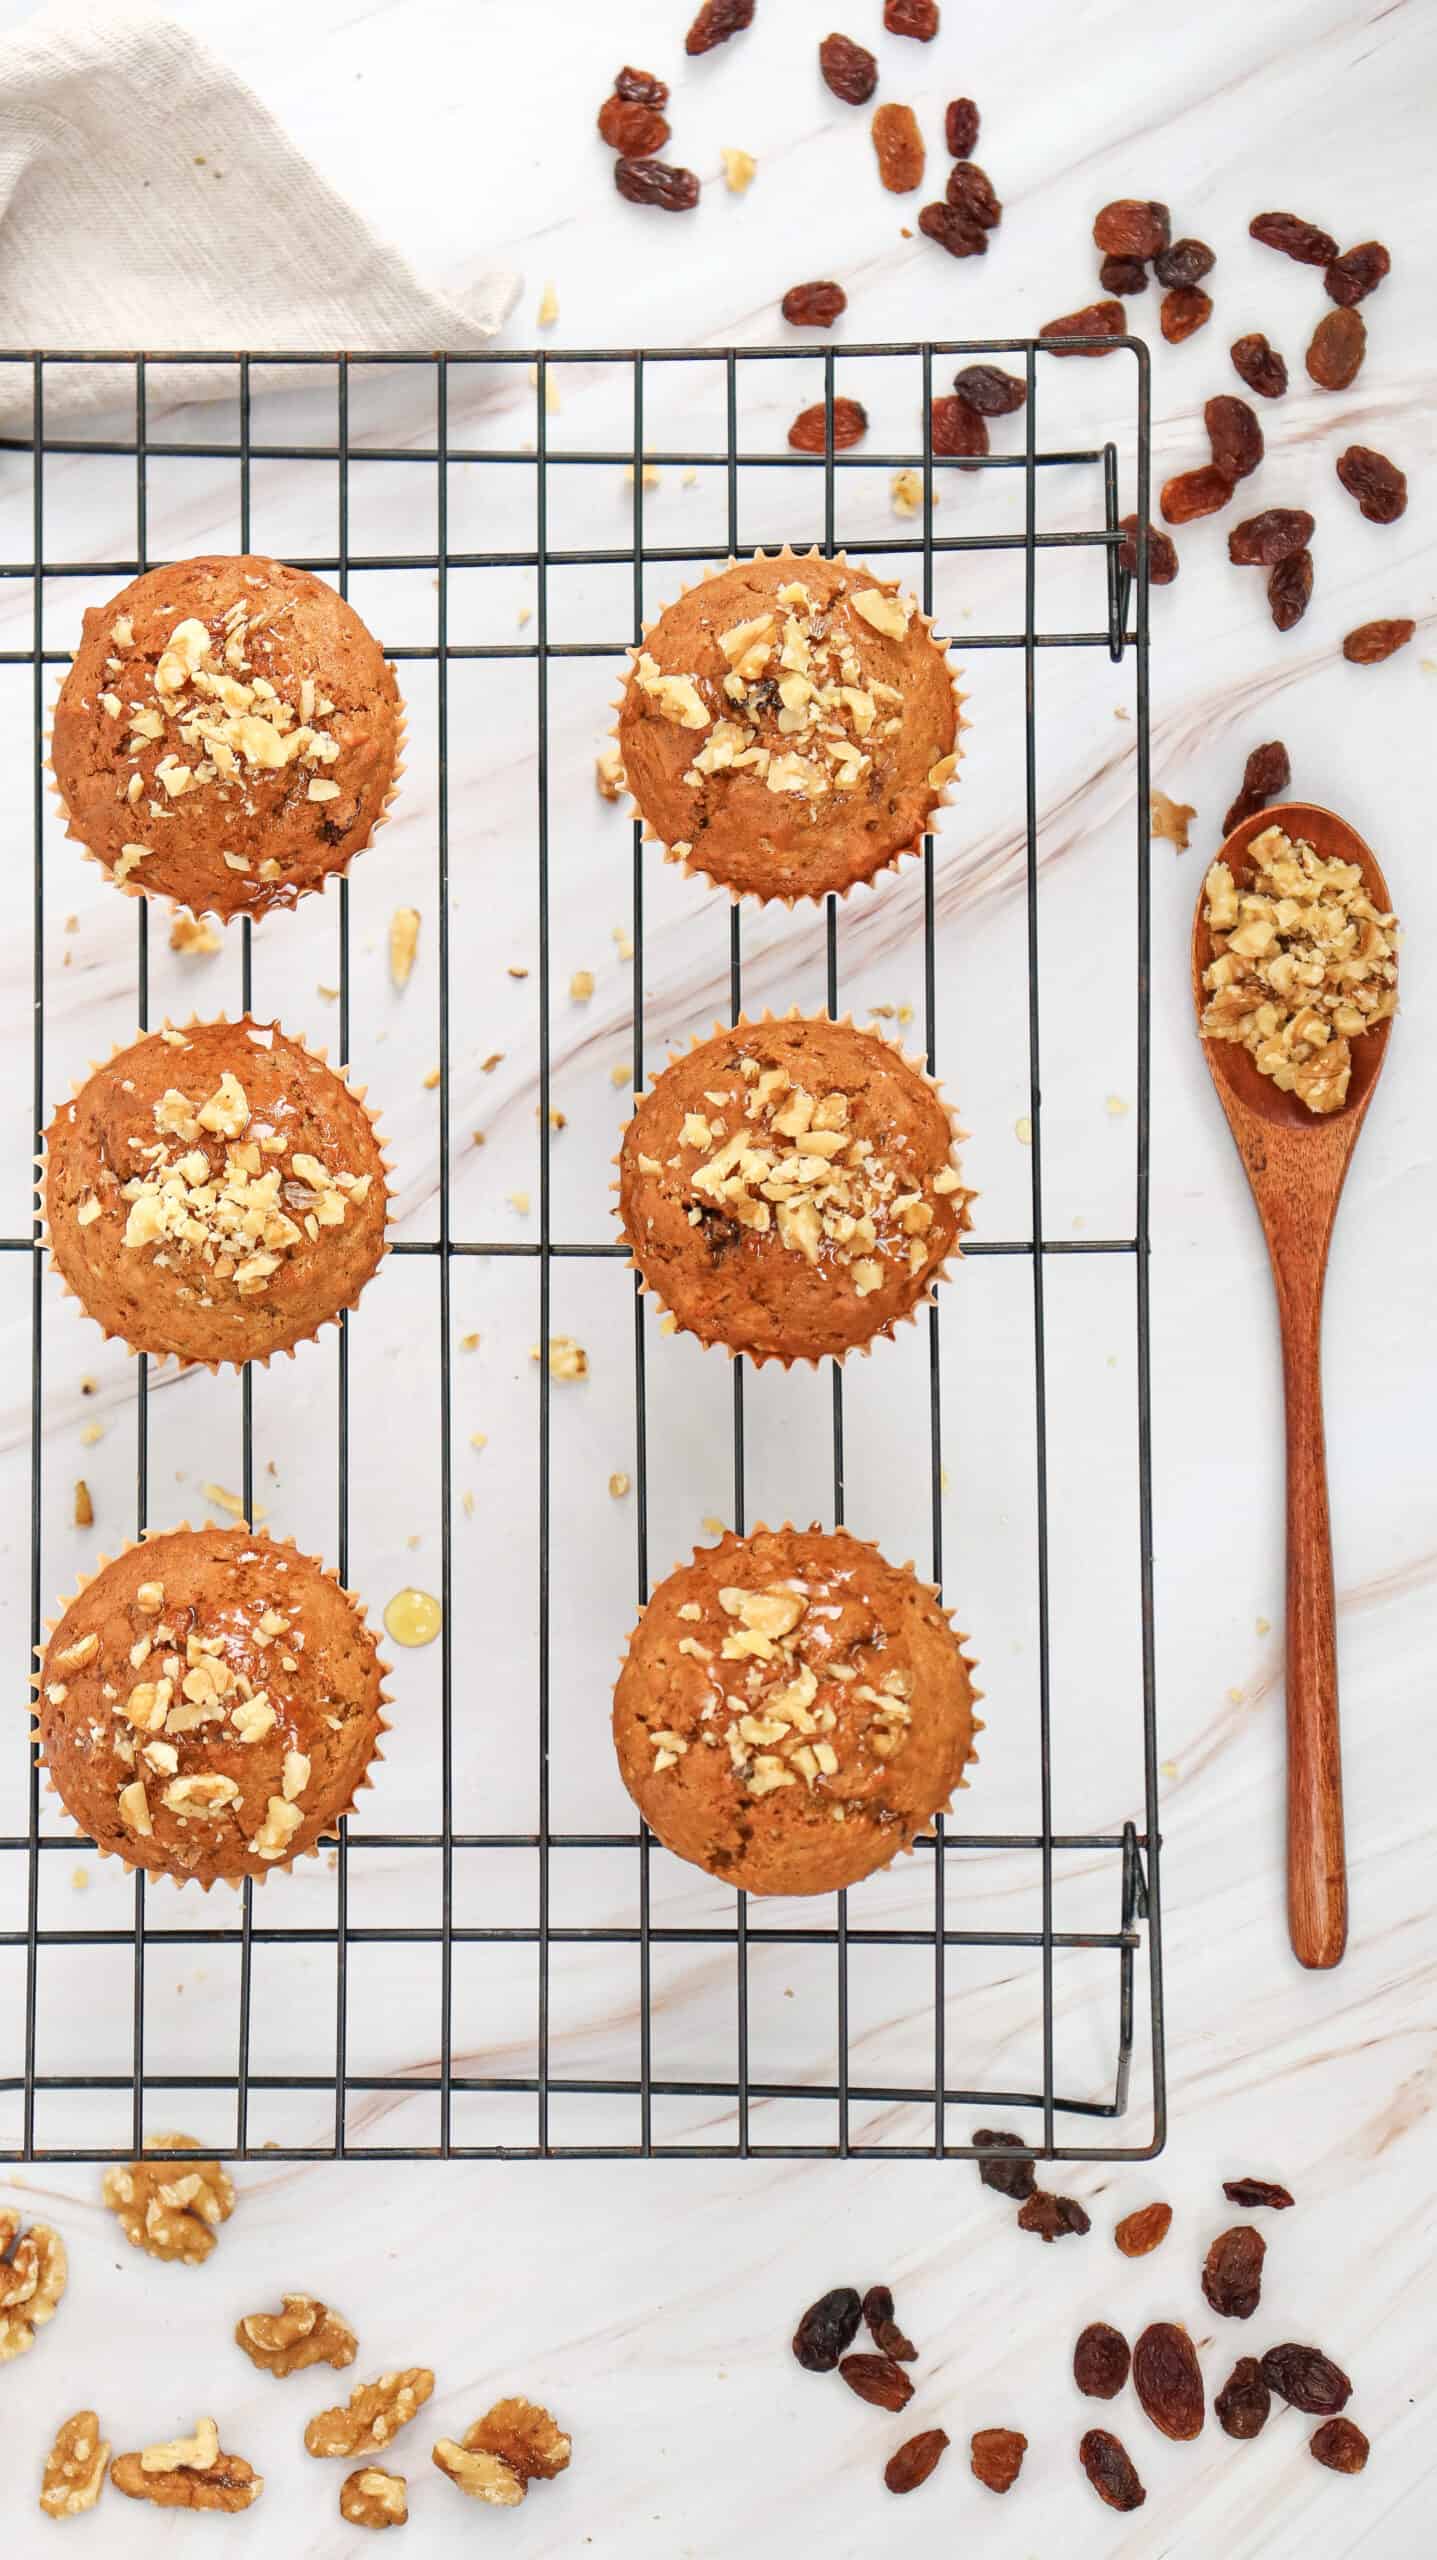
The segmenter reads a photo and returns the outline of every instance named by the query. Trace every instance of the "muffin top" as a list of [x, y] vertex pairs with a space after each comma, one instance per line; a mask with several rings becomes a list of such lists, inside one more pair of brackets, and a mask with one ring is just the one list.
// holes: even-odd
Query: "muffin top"
[[678, 598], [647, 631], [626, 683], [617, 736], [628, 787], [648, 827], [674, 855], [734, 892], [789, 900], [845, 891], [918, 847], [954, 765], [959, 711], [947, 658], [912, 600], [856, 562], [788, 553], [730, 564]]
[[943, 1809], [973, 1755], [974, 1699], [968, 1664], [932, 1589], [846, 1533], [786, 1528], [724, 1538], [679, 1568], [655, 1591], [633, 1636], [614, 1696], [614, 1732], [621, 1773], [643, 1816], [669, 1848], [724, 1881], [763, 1894], [804, 1894], [838, 1889], [886, 1863]]
[[104, 1848], [149, 1871], [203, 1882], [263, 1875], [313, 1847], [351, 1805], [383, 1731], [381, 1664], [360, 1606], [318, 1563], [257, 1531], [208, 1527], [157, 1534], [110, 1562], [69, 1602], [44, 1651], [37, 1704], [41, 1756], [70, 1816]]
[[195, 1363], [240, 1365], [292, 1347], [356, 1300], [384, 1252], [388, 1196], [380, 1141], [359, 1092], [282, 1030], [247, 1018], [162, 1028], [118, 1052], [58, 1109], [46, 1134], [44, 1205], [51, 1251], [68, 1286], [93, 1318], [136, 1350]]
[[380, 820], [396, 771], [402, 723], [395, 675], [353, 608], [321, 579], [261, 556], [198, 558], [144, 573], [105, 606], [90, 609], [55, 714], [51, 761], [74, 835], [129, 891], [160, 894], [223, 919], [289, 905], [346, 867]]
[[887, 1040], [847, 1022], [791, 1016], [722, 1029], [670, 1063], [639, 1103], [626, 1129], [620, 1156], [619, 1215], [641, 1276], [685, 1330], [761, 1361], [837, 1356], [888, 1331], [928, 1296], [969, 1221], [969, 1200], [953, 1155], [954, 1126], [932, 1083]]

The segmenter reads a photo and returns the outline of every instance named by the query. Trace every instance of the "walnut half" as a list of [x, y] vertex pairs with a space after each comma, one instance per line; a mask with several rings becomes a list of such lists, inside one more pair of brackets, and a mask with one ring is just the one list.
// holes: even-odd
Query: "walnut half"
[[[157, 2259], [188, 2264], [201, 2264], [214, 2249], [218, 2226], [228, 2219], [235, 2205], [235, 2186], [218, 2161], [190, 2156], [182, 2165], [148, 2159], [107, 2169], [103, 2181], [103, 2199], [117, 2217], [128, 2241]], [[155, 2136], [152, 2147], [194, 2155], [199, 2145], [183, 2133]]]
[[109, 2472], [114, 2486], [125, 2496], [167, 2507], [206, 2511], [238, 2512], [256, 2503], [265, 2482], [246, 2460], [220, 2448], [216, 2421], [201, 2417], [192, 2436], [118, 2455]]
[[430, 2368], [413, 2368], [381, 2374], [375, 2382], [357, 2387], [346, 2404], [320, 2412], [306, 2426], [304, 2439], [307, 2450], [316, 2458], [351, 2457], [383, 2448], [401, 2428], [409, 2423], [432, 2394], [435, 2376]]
[[377, 2530], [403, 2525], [408, 2521], [407, 2484], [404, 2477], [378, 2468], [361, 2468], [349, 2474], [341, 2485], [339, 2499], [340, 2515], [349, 2522]]
[[101, 2439], [98, 2415], [92, 2410], [79, 2410], [62, 2423], [46, 2460], [39, 2502], [41, 2509], [54, 2519], [65, 2519], [93, 2509], [101, 2493], [111, 2452], [110, 2442]]
[[339, 2370], [353, 2363], [357, 2352], [357, 2338], [347, 2323], [320, 2300], [300, 2294], [285, 2294], [279, 2313], [247, 2315], [237, 2323], [234, 2338], [253, 2363], [281, 2378], [324, 2361]]
[[21, 2235], [18, 2215], [8, 2211], [0, 2215], [0, 2364], [26, 2353], [34, 2343], [35, 2332], [53, 2317], [67, 2283], [68, 2261], [63, 2239], [52, 2227], [36, 2223]]
[[460, 2442], [443, 2438], [432, 2448], [432, 2461], [468, 2495], [487, 2503], [510, 2506], [523, 2502], [530, 2480], [555, 2478], [570, 2465], [572, 2442], [545, 2409], [523, 2398], [509, 2398], [499, 2402], [469, 2428]]

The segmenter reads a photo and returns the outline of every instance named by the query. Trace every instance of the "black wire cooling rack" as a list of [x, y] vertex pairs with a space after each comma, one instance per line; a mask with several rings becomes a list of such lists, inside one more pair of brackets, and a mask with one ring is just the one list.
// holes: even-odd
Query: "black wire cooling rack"
[[[134, 1877], [123, 1926], [52, 1926], [41, 1890], [44, 1862], [83, 1849], [39, 1784], [17, 1721], [4, 1755], [0, 1876], [24, 1875], [16, 1922], [0, 1933], [22, 1987], [0, 2045], [0, 2103], [13, 2108], [0, 2159], [129, 2157], [186, 2102], [203, 2107], [206, 2145], [227, 2157], [502, 2156], [972, 2157], [971, 2125], [1008, 2114], [1039, 2157], [1104, 2160], [1152, 2155], [1165, 2132], [1152, 1622], [1148, 1259], [1149, 1005], [1147, 536], [1139, 535], [1135, 576], [1121, 565], [1118, 447], [1112, 442], [1044, 447], [1038, 414], [1056, 350], [1038, 340], [831, 349], [509, 352], [477, 356], [0, 354], [4, 381], [29, 387], [31, 428], [0, 437], [0, 460], [33, 472], [30, 557], [0, 561], [0, 579], [32, 591], [30, 645], [0, 650], [0, 667], [33, 671], [34, 1142], [53, 1102], [46, 1053], [44, 762], [48, 706], [69, 649], [46, 645], [46, 582], [83, 576], [115, 586], [150, 565], [148, 474], [170, 457], [234, 466], [241, 549], [251, 548], [253, 478], [260, 466], [325, 461], [338, 475], [338, 549], [304, 561], [345, 589], [359, 571], [427, 570], [438, 590], [435, 644], [385, 647], [392, 659], [433, 661], [437, 769], [438, 1232], [393, 1248], [436, 1260], [440, 1366], [441, 1827], [367, 1832], [359, 1815], [341, 1827], [325, 1923], [271, 1926], [251, 1888], [163, 1924], [163, 1941], [237, 1959], [227, 2067], [183, 2072], [147, 2064], [146, 1964], [158, 1941], [144, 1878]], [[821, 487], [823, 548], [844, 542], [850, 472], [913, 470], [922, 487], [910, 532], [891, 524], [880, 539], [932, 610], [936, 560], [991, 549], [1022, 553], [1022, 628], [963, 630], [961, 652], [1020, 651], [1023, 671], [1028, 1110], [1031, 1124], [1031, 1235], [973, 1238], [966, 1253], [1026, 1264], [1031, 1310], [1036, 1613], [1038, 1809], [1032, 1827], [993, 1834], [941, 1819], [916, 1856], [931, 1867], [931, 1915], [918, 1925], [872, 1926], [860, 1891], [801, 1917], [734, 1895], [714, 1925], [668, 1925], [654, 1913], [657, 1845], [645, 1831], [556, 1829], [551, 1817], [551, 1387], [546, 1363], [538, 1371], [537, 1827], [483, 1832], [455, 1827], [452, 1284], [462, 1257], [533, 1257], [540, 1340], [548, 1339], [553, 1276], [572, 1260], [623, 1257], [616, 1241], [556, 1236], [551, 1204], [550, 668], [566, 656], [620, 663], [645, 614], [644, 569], [665, 562], [692, 576], [749, 541], [740, 476], [755, 463]], [[1045, 1224], [1040, 1019], [1036, 677], [1048, 650], [1135, 657], [1132, 900], [1120, 920], [1136, 969], [1136, 1185], [1131, 1233], [1059, 1238]], [[1126, 1256], [1136, 1343], [1136, 1498], [1143, 1804], [1120, 1828], [1065, 1833], [1054, 1826], [1045, 1280], [1054, 1255]], [[538, 1234], [533, 1242], [457, 1234], [451, 1208], [450, 669], [463, 660], [529, 663], [536, 687]], [[1010, 531], [938, 530], [933, 510], [950, 463], [931, 450], [935, 367], [982, 356], [1007, 360], [1027, 377], [1019, 443], [979, 467], [1021, 479], [1022, 525]], [[433, 440], [364, 443], [363, 456], [433, 477], [434, 545], [384, 555], [351, 549], [351, 398], [375, 368], [422, 368], [434, 392]], [[1041, 2067], [1016, 2086], [953, 2074], [952, 1967], [970, 1951], [1041, 1967]], [[624, 1947], [637, 1966], [637, 2069], [617, 2076], [570, 2068], [551, 2051], [550, 1973], [556, 1950]], [[403, 2073], [361, 2072], [350, 2063], [350, 1978], [356, 1949], [380, 1946], [439, 1969], [438, 2056]], [[39, 2050], [53, 1957], [128, 1951], [131, 2025], [128, 2069], [53, 2068]], [[476, 2069], [453, 2049], [455, 1952], [533, 1948], [537, 2013], [533, 2070]], [[831, 1966], [832, 2060], [809, 2078], [754, 2068], [750, 2034], [750, 1969], [776, 1946]], [[255, 1966], [272, 1948], [333, 1957], [333, 2039], [322, 2068], [270, 2072], [253, 2065]], [[868, 2074], [851, 2035], [851, 1969], [873, 1954], [894, 1965], [917, 1950], [928, 1972], [929, 2064], [891, 2079]], [[73, 563], [53, 553], [46, 467], [80, 455], [132, 470], [134, 555]], [[721, 1967], [721, 2061], [679, 2078], [654, 2068], [655, 1962], [684, 1948]], [[1065, 2089], [1055, 2054], [1055, 1967], [1078, 1950], [1111, 1963], [1107, 2086]], [[533, 474], [534, 539], [487, 552], [450, 547], [449, 466], [477, 460]], [[829, 422], [822, 455], [745, 447], [739, 383], [773, 363], [801, 364]], [[834, 386], [880, 364], [906, 366], [922, 431], [893, 452], [832, 450]], [[552, 545], [548, 479], [555, 461], [632, 474], [629, 539], [603, 549]], [[358, 1850], [437, 1856], [443, 1889], [434, 1925], [356, 1926], [350, 1882]], [[0, 1251], [31, 1260], [29, 1637], [36, 1642], [53, 1595], [42, 1547], [44, 1260], [31, 1234], [8, 1234]], [[944, 1883], [973, 1856], [1026, 1855], [1038, 1872], [1037, 1927], [951, 1926]], [[530, 1852], [537, 1866], [537, 1912], [519, 1924], [470, 1928], [455, 1917], [454, 1860], [468, 1851]], [[533, 574], [534, 632], [504, 643], [451, 639], [451, 585], [460, 571], [500, 568]], [[722, 472], [728, 519], [717, 542], [659, 546], [646, 538], [646, 470]], [[593, 450], [567, 450], [551, 428], [551, 382], [569, 369], [619, 371], [632, 431]], [[656, 446], [646, 427], [646, 394], [659, 367], [704, 367], [723, 399], [723, 438]], [[631, 612], [602, 640], [551, 636], [550, 576], [570, 567], [629, 570]], [[554, 1918], [560, 1873], [582, 1852], [638, 1865], [634, 1924], [569, 1925]], [[253, 433], [257, 383], [305, 383], [321, 369], [338, 402], [333, 441], [269, 441]], [[1044, 629], [1037, 582], [1045, 552], [1099, 553], [1106, 609], [1090, 628]], [[650, 1587], [649, 1443], [665, 1424], [646, 1399], [647, 1315], [636, 1292], [632, 1314], [637, 1595]], [[166, 441], [150, 424], [167, 407], [178, 367], [233, 380], [226, 432]], [[1055, 1869], [1076, 1851], [1110, 1872], [1117, 1904], [1107, 1929], [1056, 1926]], [[452, 431], [461, 401], [523, 382], [532, 383], [532, 436], [476, 445]], [[338, 1327], [337, 1362], [336, 1568], [350, 1576], [351, 1319]], [[75, 370], [100, 368], [134, 400], [132, 427], [67, 433]], [[354, 2104], [411, 2100], [420, 2089], [437, 2101], [437, 2140], [367, 2143]], [[1152, 2133], [1132, 2143], [1060, 2141], [1059, 2117], [1107, 2128], [1126, 2112], [1139, 2015]], [[51, 2099], [88, 2094], [122, 2107], [124, 2140], [55, 2140], [44, 2111]], [[940, 991], [935, 944], [935, 847], [922, 856], [922, 1047], [937, 1070]], [[926, 1317], [932, 1572], [941, 1583], [940, 1312]], [[1127, 339], [1109, 353], [1134, 368], [1132, 492], [1140, 528], [1150, 505], [1147, 350]], [[633, 829], [633, 1082], [644, 1073], [645, 854]], [[1039, 487], [1055, 471], [1087, 475], [1092, 522], [1043, 531]], [[135, 1366], [136, 1532], [153, 1525], [148, 1364]], [[568, 2139], [570, 2101], [627, 2101], [634, 2118], [627, 2138]], [[732, 1364], [732, 1521], [745, 1527], [745, 1364]], [[339, 886], [338, 1055], [351, 1052], [350, 887]], [[845, 1519], [845, 1379], [831, 1378], [832, 1520]], [[305, 2139], [261, 2139], [264, 2104], [282, 2092], [306, 2113]], [[253, 1377], [240, 1378], [244, 1512], [254, 1504]], [[745, 911], [730, 913], [729, 986], [734, 1016], [743, 1002]], [[149, 911], [137, 903], [139, 1021], [150, 1020]], [[826, 1001], [838, 1011], [839, 908], [826, 909]], [[526, 2126], [486, 2125], [486, 2104], [523, 2103]], [[249, 921], [240, 932], [243, 1003], [252, 999]]]

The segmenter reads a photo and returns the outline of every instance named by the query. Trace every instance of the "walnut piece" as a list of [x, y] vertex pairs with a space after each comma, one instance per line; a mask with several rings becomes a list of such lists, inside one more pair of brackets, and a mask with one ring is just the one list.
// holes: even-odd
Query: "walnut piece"
[[35, 2223], [21, 2237], [19, 2215], [8, 2210], [0, 2216], [0, 2364], [26, 2353], [33, 2345], [36, 2330], [51, 2320], [67, 2285], [68, 2263], [63, 2239], [49, 2226]]
[[236, 2512], [252, 2506], [263, 2491], [264, 2480], [245, 2459], [220, 2448], [216, 2421], [201, 2417], [192, 2436], [118, 2455], [111, 2466], [110, 2478], [121, 2494], [161, 2506], [196, 2510]]
[[347, 2404], [319, 2412], [306, 2426], [304, 2440], [308, 2451], [317, 2458], [350, 2457], [383, 2448], [401, 2428], [409, 2423], [434, 2390], [434, 2373], [425, 2367], [381, 2374], [375, 2382], [355, 2388]]
[[522, 2503], [531, 2480], [556, 2478], [570, 2464], [571, 2442], [546, 2409], [523, 2398], [508, 2398], [497, 2403], [467, 2430], [461, 2442], [441, 2438], [432, 2449], [432, 2460], [464, 2493], [480, 2501], [507, 2507]]
[[357, 2338], [348, 2324], [321, 2301], [302, 2294], [285, 2294], [280, 2313], [247, 2315], [237, 2323], [234, 2338], [253, 2363], [282, 2378], [321, 2361], [339, 2369], [351, 2365], [357, 2352]]
[[[159, 2260], [189, 2264], [201, 2264], [214, 2250], [218, 2226], [228, 2219], [236, 2203], [233, 2182], [220, 2164], [212, 2159], [191, 2158], [182, 2167], [162, 2161], [146, 2160], [107, 2169], [103, 2181], [104, 2201], [116, 2215], [128, 2241]], [[185, 2134], [167, 2134], [154, 2137], [152, 2148], [195, 2153], [199, 2146]]]
[[63, 2422], [46, 2459], [39, 2503], [45, 2513], [58, 2521], [88, 2511], [96, 2505], [102, 2489], [111, 2452], [110, 2442], [101, 2439], [98, 2415], [92, 2410], [79, 2410]]
[[408, 2521], [407, 2484], [404, 2477], [376, 2468], [361, 2468], [349, 2474], [341, 2485], [339, 2499], [340, 2515], [349, 2522], [377, 2530], [403, 2525]]
[[1346, 1101], [1351, 1069], [1351, 1041], [1396, 1011], [1396, 918], [1373, 905], [1358, 864], [1323, 859], [1306, 840], [1291, 841], [1278, 825], [1260, 832], [1246, 848], [1250, 874], [1240, 887], [1226, 862], [1213, 862], [1205, 881], [1205, 917], [1211, 934], [1213, 958], [1203, 974], [1208, 997], [1200, 1025], [1206, 1037], [1240, 1043], [1281, 1090], [1294, 1092], [1315, 1115], [1334, 1112]]

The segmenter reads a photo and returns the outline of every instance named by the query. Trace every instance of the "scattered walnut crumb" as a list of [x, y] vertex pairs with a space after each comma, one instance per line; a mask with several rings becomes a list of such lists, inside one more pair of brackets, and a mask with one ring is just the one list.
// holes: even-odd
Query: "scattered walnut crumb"
[[79, 927], [79, 914], [71, 914], [66, 916], [63, 929], [68, 935], [77, 931]]
[[531, 1204], [529, 1192], [523, 1190], [516, 1190], [506, 1195], [508, 1202], [520, 1216], [529, 1215]]
[[616, 1471], [608, 1478], [608, 1490], [611, 1497], [617, 1500], [626, 1497], [631, 1489], [631, 1478], [625, 1471]]
[[[657, 489], [661, 484], [662, 476], [657, 466], [645, 462], [642, 466], [641, 483], [644, 490]], [[635, 480], [635, 466], [631, 463], [624, 468], [624, 478], [626, 485], [633, 487]]]
[[[504, 1053], [498, 1052], [489, 1054], [481, 1063], [481, 1072], [487, 1075], [492, 1073], [503, 1060]], [[436, 1075], [434, 1082], [438, 1080]]]
[[112, 2445], [101, 2438], [98, 2416], [93, 2410], [79, 2410], [61, 2424], [46, 2459], [39, 2501], [41, 2509], [52, 2518], [65, 2519], [94, 2508], [103, 2488]]
[[527, 604], [519, 608], [516, 618], [516, 624], [519, 629], [525, 628], [532, 618], [532, 610]]
[[591, 998], [595, 989], [595, 980], [593, 972], [587, 969], [579, 969], [573, 973], [569, 986], [569, 998], [575, 1002], [585, 1002]]
[[88, 1890], [91, 1879], [89, 1869], [80, 1865], [72, 1869], [70, 1878], [71, 1889], [78, 1891]]
[[630, 931], [627, 925], [621, 924], [613, 927], [611, 937], [614, 942], [620, 959], [626, 962], [634, 958], [634, 947]]
[[436, 1066], [424, 1076], [422, 1081], [424, 1090], [435, 1090], [441, 1082], [441, 1069]]
[[332, 986], [321, 982], [317, 984], [316, 992], [325, 1002], [334, 1002], [338, 1000], [341, 990], [336, 986]]
[[477, 1452], [482, 1452], [488, 1445], [488, 1434], [479, 1430], [470, 1435], [470, 1446]]
[[251, 1527], [262, 1523], [267, 1516], [262, 1506], [255, 1506], [252, 1512], [247, 1514], [241, 1496], [215, 1483], [205, 1482], [200, 1490], [208, 1503], [240, 1521], [247, 1521]]
[[726, 1534], [726, 1524], [720, 1519], [713, 1515], [705, 1515], [701, 1524], [706, 1533], [718, 1538]]
[[[546, 367], [544, 371], [544, 406], [547, 414], [556, 414], [562, 407], [557, 375]], [[531, 364], [527, 370], [530, 387], [537, 388], [540, 380], [540, 366]]]
[[1105, 1108], [1109, 1117], [1118, 1118], [1128, 1115], [1130, 1106], [1126, 1099], [1116, 1094], [1109, 1094], [1106, 1098]]
[[61, 2235], [47, 2224], [37, 2223], [22, 2231], [20, 2213], [12, 2208], [0, 2208], [0, 2364], [13, 2360], [33, 2347], [36, 2331], [51, 2320], [67, 2287], [68, 2256]]
[[720, 154], [726, 185], [729, 191], [739, 195], [745, 193], [756, 173], [757, 163], [753, 156], [741, 148], [721, 147]]
[[475, 1514], [475, 1496], [472, 1490], [466, 1489], [461, 1498], [461, 1507], [466, 1518], [473, 1518]]
[[482, 1129], [476, 1128], [471, 1131], [471, 1142], [475, 1148], [482, 1148], [486, 1143], [486, 1134]]
[[1150, 837], [1170, 841], [1178, 851], [1187, 850], [1189, 843], [1189, 825], [1197, 813], [1194, 807], [1175, 801], [1159, 790], [1153, 790], [1150, 800]]
[[[574, 1381], [584, 1378], [589, 1372], [588, 1354], [577, 1341], [565, 1335], [552, 1335], [548, 1343], [548, 1366], [551, 1377], [557, 1381]], [[531, 1346], [530, 1358], [537, 1363], [543, 1356], [539, 1345]]]
[[558, 1106], [551, 1106], [548, 1115], [550, 1127], [556, 1131], [562, 1131], [567, 1125], [567, 1116]]
[[543, 286], [536, 315], [536, 326], [547, 329], [555, 325], [559, 316], [559, 304], [556, 286], [552, 280], [546, 280]]
[[1014, 1122], [1015, 1136], [1021, 1145], [1030, 1145], [1032, 1140], [1032, 1124], [1029, 1115], [1022, 1115]]
[[609, 1068], [609, 1080], [616, 1089], [621, 1089], [631, 1084], [633, 1076], [632, 1064], [626, 1062], [617, 1062]]
[[595, 760], [596, 787], [601, 797], [610, 802], [617, 802], [625, 789], [625, 774], [617, 747], [611, 744], [601, 750]]
[[1240, 1043], [1282, 1091], [1293, 1091], [1316, 1115], [1337, 1111], [1346, 1100], [1351, 1072], [1351, 1041], [1396, 1011], [1396, 918], [1373, 905], [1358, 864], [1323, 859], [1306, 840], [1293, 841], [1276, 825], [1255, 836], [1247, 850], [1250, 874], [1240, 889], [1227, 863], [1216, 860], [1206, 875], [1204, 909], [1214, 953], [1202, 979], [1209, 996], [1200, 1024], [1205, 1037]]
[[91, 1527], [94, 1523], [94, 1513], [92, 1500], [86, 1481], [82, 1478], [75, 1481], [74, 1493], [73, 1520], [76, 1527]]
[[521, 981], [526, 979], [530, 973], [527, 965], [509, 964], [507, 968], [507, 974], [512, 980]]
[[415, 962], [421, 921], [420, 910], [406, 906], [395, 910], [390, 922], [388, 940], [389, 964], [392, 984], [400, 990], [407, 984]]
[[105, 1437], [105, 1426], [97, 1421], [84, 1426], [80, 1433], [81, 1445], [88, 1447], [95, 1445]]
[[1259, 1637], [1265, 1637], [1271, 1630], [1271, 1623], [1269, 1619], [1261, 1615], [1256, 1618], [1255, 1629]]
[[209, 924], [200, 918], [182, 914], [176, 916], [171, 926], [169, 940], [171, 949], [177, 952], [197, 956], [209, 955], [220, 951], [223, 946], [222, 936]]
[[[893, 511], [902, 518], [912, 518], [922, 510], [924, 495], [923, 475], [914, 468], [899, 470], [892, 479], [890, 493]], [[936, 508], [939, 503], [939, 492], [935, 487], [932, 497], [932, 505]]]
[[80, 1389], [82, 1394], [88, 1396], [95, 1394], [98, 1390], [98, 1381], [92, 1376], [86, 1375], [80, 1379]]
[[460, 1349], [466, 1352], [470, 1352], [478, 1348], [482, 1337], [478, 1331], [473, 1331], [462, 1335], [460, 1342]]

